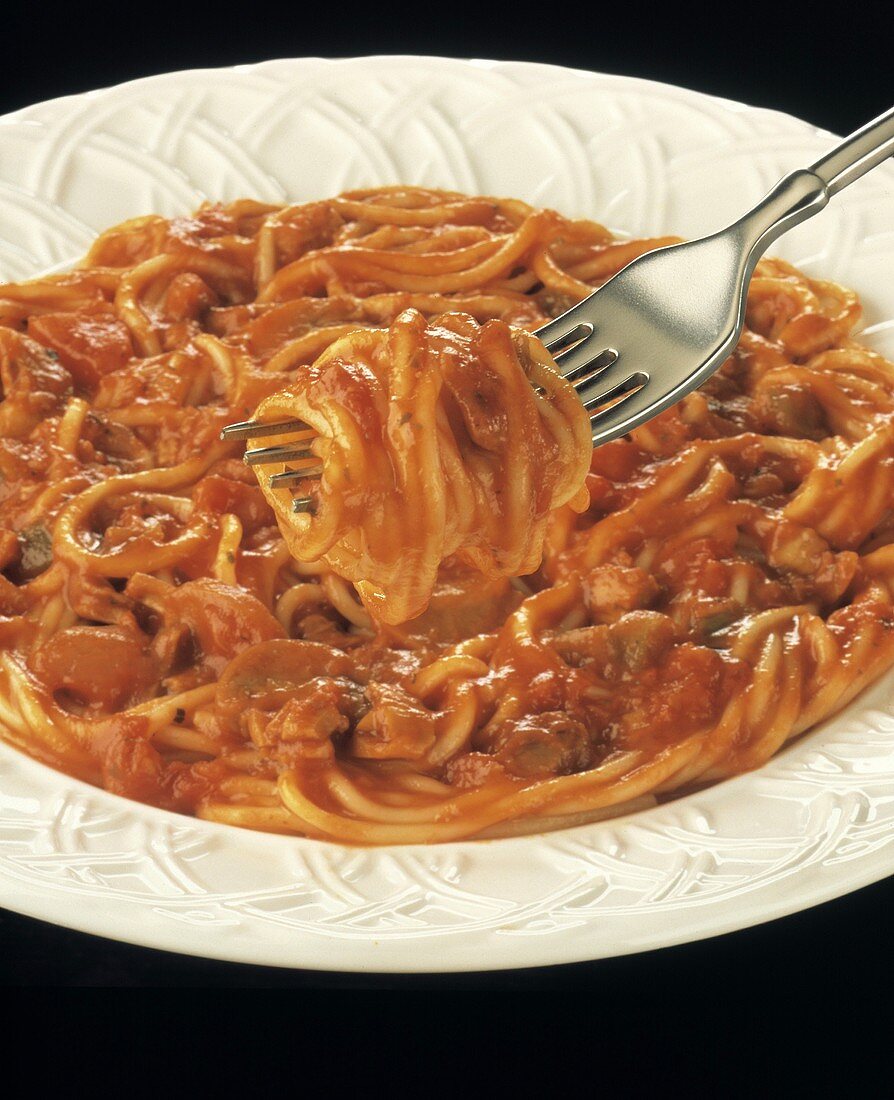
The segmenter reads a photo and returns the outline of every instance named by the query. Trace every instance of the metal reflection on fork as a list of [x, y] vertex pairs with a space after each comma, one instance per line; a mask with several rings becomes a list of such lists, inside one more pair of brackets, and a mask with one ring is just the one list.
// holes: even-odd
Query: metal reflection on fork
[[[790, 173], [752, 210], [726, 228], [706, 237], [656, 249], [639, 256], [585, 299], [535, 332], [553, 356], [563, 376], [572, 383], [590, 417], [594, 447], [625, 434], [665, 410], [706, 381], [733, 351], [743, 328], [747, 288], [758, 259], [778, 236], [823, 209], [833, 195], [894, 154], [894, 107], [847, 138], [809, 168]], [[271, 424], [249, 421], [224, 428], [222, 438], [245, 439], [310, 431], [300, 420], [289, 420]], [[246, 451], [245, 461], [252, 465], [276, 461], [299, 461], [315, 457], [306, 441]], [[320, 474], [320, 469], [309, 467], [272, 476], [271, 485], [293, 485]], [[298, 497], [293, 503], [297, 512], [312, 511], [311, 497]]]
[[[312, 429], [302, 421], [295, 419], [274, 422], [244, 421], [225, 426], [220, 433], [223, 440], [245, 440], [298, 433], [310, 433]], [[311, 438], [290, 443], [250, 449], [245, 452], [244, 461], [251, 466], [262, 465], [274, 462], [293, 462], [317, 458], [311, 449]], [[318, 477], [323, 473], [319, 461], [307, 466], [273, 475], [269, 479], [270, 486], [279, 488], [296, 486], [305, 480]], [[312, 511], [312, 497], [300, 497], [293, 500], [293, 510], [297, 513]]]

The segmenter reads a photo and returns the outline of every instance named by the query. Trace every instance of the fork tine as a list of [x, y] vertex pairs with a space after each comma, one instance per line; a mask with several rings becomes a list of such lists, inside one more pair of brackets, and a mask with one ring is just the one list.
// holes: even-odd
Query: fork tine
[[621, 377], [613, 381], [601, 375], [592, 387], [587, 387], [587, 396], [582, 396], [582, 402], [587, 410], [597, 414], [600, 407], [619, 398], [631, 391], [645, 386], [649, 380], [649, 376], [642, 372], [634, 372], [626, 377]]
[[[591, 318], [593, 311], [593, 295], [590, 295], [564, 313], [537, 329], [534, 333], [549, 349], [568, 339], [575, 329], [586, 324], [592, 332], [594, 327]], [[584, 315], [582, 308], [585, 304], [589, 307], [588, 312], [590, 316]]]
[[230, 424], [221, 429], [220, 438], [226, 440], [240, 440], [296, 432], [311, 431], [310, 427], [302, 421], [297, 419], [291, 419], [280, 422], [266, 423], [251, 420]]
[[271, 488], [277, 488], [294, 485], [309, 478], [319, 477], [323, 473], [322, 466], [314, 466], [299, 470], [291, 470], [273, 475], [269, 478], [269, 484]]
[[613, 354], [608, 363], [599, 371], [600, 361], [604, 359], [602, 353], [593, 360], [591, 370], [579, 371], [577, 379], [573, 383], [576, 393], [586, 408], [593, 409], [603, 402], [611, 399], [610, 395], [620, 386], [624, 386], [632, 376], [640, 375], [643, 380], [648, 381], [648, 375], [643, 374], [627, 363], [625, 357], [621, 356], [613, 349], [605, 349]]
[[565, 355], [557, 357], [556, 361], [562, 375], [566, 380], [572, 382], [579, 389], [584, 380], [597, 372], [602, 371], [612, 366], [619, 357], [619, 353], [613, 348], [605, 348], [594, 354], [595, 344], [585, 342], [578, 345]]
[[302, 497], [293, 499], [292, 511], [298, 514], [312, 512], [314, 511], [313, 499], [309, 497]]
[[547, 348], [558, 362], [561, 356], [569, 351], [579, 344], [586, 341], [593, 333], [594, 327], [591, 322], [578, 322], [567, 331], [542, 341]]
[[648, 384], [643, 384], [639, 390], [629, 389], [611, 406], [595, 411], [591, 416], [591, 431], [594, 448], [626, 434], [656, 414], [663, 407], [656, 401], [654, 392]]
[[315, 457], [307, 444], [284, 444], [268, 447], [247, 450], [243, 456], [245, 463], [251, 466], [274, 462], [285, 462]]

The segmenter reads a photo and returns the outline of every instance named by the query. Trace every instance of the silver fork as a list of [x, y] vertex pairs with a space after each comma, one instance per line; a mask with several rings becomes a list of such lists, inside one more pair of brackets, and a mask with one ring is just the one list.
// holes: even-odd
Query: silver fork
[[[782, 179], [759, 204], [733, 224], [706, 237], [649, 251], [634, 260], [589, 296], [536, 331], [591, 415], [593, 447], [619, 437], [661, 412], [703, 383], [727, 359], [742, 332], [748, 283], [759, 258], [778, 236], [822, 210], [834, 195], [894, 153], [894, 107], [848, 137], [808, 169], [794, 171]], [[293, 443], [247, 450], [244, 460], [251, 465], [313, 460], [308, 426], [297, 420], [274, 423], [243, 422], [223, 428], [222, 439], [247, 439], [294, 433], [303, 435]], [[271, 485], [292, 486], [322, 473], [318, 463], [272, 476]], [[298, 497], [293, 506], [298, 513], [312, 509], [311, 497]]]
[[809, 168], [789, 173], [747, 214], [723, 230], [698, 239], [653, 250], [632, 261], [594, 293], [536, 332], [550, 351], [565, 347], [554, 356], [566, 378], [573, 381], [585, 407], [590, 410], [594, 447], [621, 436], [669, 407], [700, 385], [728, 358], [742, 332], [748, 283], [759, 258], [778, 236], [822, 210], [834, 195], [894, 153], [894, 107], [848, 137]]

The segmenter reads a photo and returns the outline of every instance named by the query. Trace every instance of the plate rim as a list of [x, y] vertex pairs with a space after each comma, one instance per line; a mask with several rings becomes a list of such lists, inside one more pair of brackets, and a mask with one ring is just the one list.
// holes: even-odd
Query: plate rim
[[[209, 939], [198, 952], [194, 943], [182, 943], [158, 930], [126, 927], [115, 913], [92, 912], [87, 920], [82, 909], [65, 907], [65, 893], [54, 896], [42, 882], [40, 891], [26, 897], [9, 896], [8, 881], [0, 865], [0, 894], [4, 907], [20, 914], [76, 930], [142, 946], [233, 962], [334, 971], [393, 973], [437, 973], [507, 969], [558, 964], [639, 952], [720, 935], [780, 918], [836, 898], [884, 878], [894, 871], [894, 860], [889, 856], [886, 863], [880, 859], [850, 860], [847, 872], [834, 878], [834, 885], [819, 877], [810, 890], [786, 891], [773, 905], [766, 901], [761, 912], [744, 919], [732, 912], [706, 929], [704, 920], [684, 921], [664, 934], [660, 943], [630, 941], [605, 952], [582, 944], [569, 951], [558, 936], [527, 938], [524, 958], [499, 955], [480, 968], [446, 953], [442, 958], [429, 941], [463, 934], [459, 931], [404, 940], [404, 959], [382, 958], [369, 937], [359, 940], [369, 958], [365, 960], [354, 953], [350, 962], [317, 955], [313, 946], [284, 960], [271, 945], [243, 941], [236, 956], [225, 939], [219, 945]], [[231, 72], [248, 73], [274, 66], [323, 62], [330, 66], [387, 63], [437, 64], [445, 67], [535, 70], [540, 76], [618, 82], [634, 90], [646, 90], [674, 100], [707, 101], [729, 110], [770, 115], [795, 122], [824, 138], [834, 135], [788, 113], [653, 80], [535, 62], [448, 58], [407, 54], [378, 54], [336, 59], [317, 57], [271, 59], [251, 64], [185, 69], [156, 74], [23, 107], [0, 117], [0, 144], [3, 140], [3, 127], [37, 111], [66, 110], [80, 102], [187, 76], [192, 79]], [[188, 827], [230, 837], [243, 833], [233, 826], [197, 820], [133, 802], [63, 775], [5, 743], [0, 744], [0, 765], [39, 770], [40, 774], [79, 792], [84, 801], [110, 802], [113, 812], [126, 813], [176, 831]], [[498, 845], [504, 850], [527, 848], [543, 834], [496, 841], [466, 841], [436, 847], [447, 849]], [[325, 842], [254, 833], [272, 846], [312, 845], [320, 849], [341, 849]], [[759, 774], [749, 773], [668, 804], [678, 806]], [[884, 694], [885, 677], [842, 712], [846, 715], [868, 695]], [[410, 850], [429, 852], [424, 846], [410, 845], [365, 850], [388, 854]], [[709, 913], [714, 903], [705, 900], [700, 907], [689, 907], [690, 914]], [[613, 829], [641, 815], [625, 815], [609, 822]], [[598, 823], [565, 831], [570, 835], [601, 828]], [[841, 716], [835, 716], [816, 728], [820, 731]], [[7, 779], [0, 769], [0, 794]]]

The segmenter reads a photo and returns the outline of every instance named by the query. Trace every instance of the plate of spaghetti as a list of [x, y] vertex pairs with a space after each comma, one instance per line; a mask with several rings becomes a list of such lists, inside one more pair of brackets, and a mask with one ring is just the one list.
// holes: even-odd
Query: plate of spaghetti
[[161, 948], [242, 961], [336, 969], [425, 970], [526, 966], [624, 953], [728, 931], [820, 902], [890, 873], [894, 836], [894, 321], [894, 171], [880, 169], [757, 266], [740, 345], [711, 381], [652, 422], [592, 452], [587, 414], [534, 332], [647, 250], [716, 227], [829, 140], [798, 120], [655, 84], [541, 66], [392, 57], [333, 62], [312, 59], [169, 75], [33, 107], [3, 119], [0, 237], [0, 902], [44, 919]]

